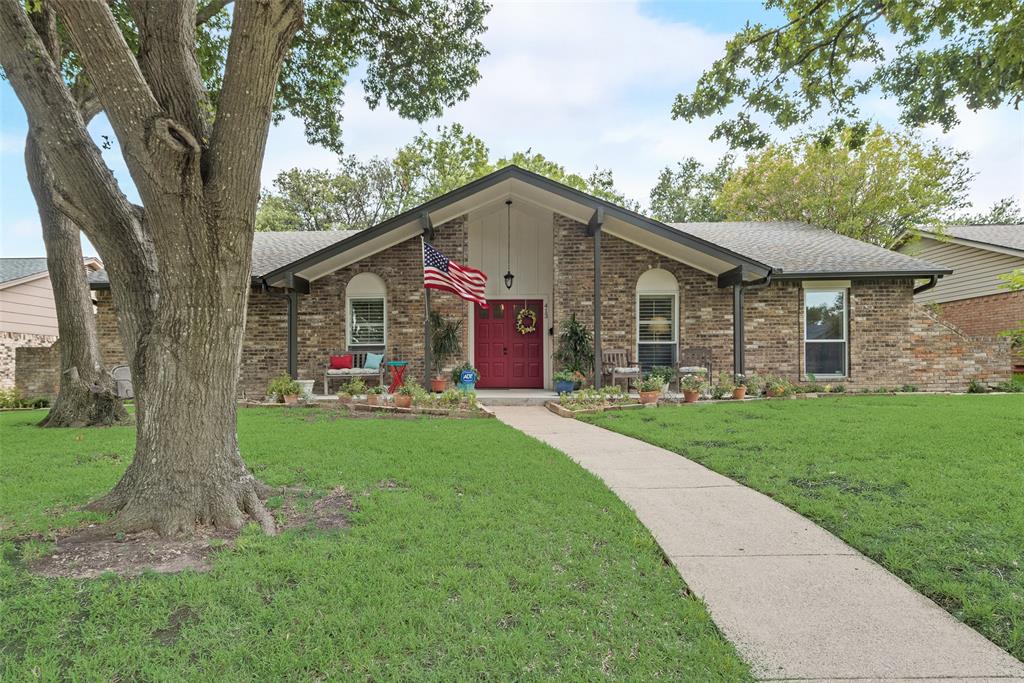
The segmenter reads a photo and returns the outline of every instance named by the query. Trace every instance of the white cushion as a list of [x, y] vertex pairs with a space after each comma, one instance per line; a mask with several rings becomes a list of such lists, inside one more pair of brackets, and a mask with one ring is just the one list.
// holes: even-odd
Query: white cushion
[[346, 376], [365, 375], [370, 376], [379, 374], [379, 370], [359, 368], [352, 368], [350, 369], [347, 368], [343, 369], [327, 369], [325, 373], [329, 376]]
[[707, 373], [707, 368], [703, 366], [682, 366], [678, 368], [678, 371], [682, 373], [692, 374]]
[[613, 372], [617, 374], [639, 374], [641, 370], [637, 367], [617, 367], [613, 368]]

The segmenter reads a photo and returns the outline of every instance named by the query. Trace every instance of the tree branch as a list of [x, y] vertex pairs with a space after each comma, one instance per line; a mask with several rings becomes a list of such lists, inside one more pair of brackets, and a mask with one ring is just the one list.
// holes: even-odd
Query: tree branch
[[210, 146], [210, 162], [206, 190], [215, 198], [231, 196], [235, 207], [223, 206], [224, 211], [241, 210], [253, 213], [258, 198], [260, 174], [280, 67], [295, 34], [302, 25], [303, 11], [301, 0], [265, 0], [261, 2], [244, 2], [236, 6], [224, 76]]
[[230, 3], [233, 0], [211, 0], [197, 11], [195, 21], [196, 26], [200, 26], [208, 21]]

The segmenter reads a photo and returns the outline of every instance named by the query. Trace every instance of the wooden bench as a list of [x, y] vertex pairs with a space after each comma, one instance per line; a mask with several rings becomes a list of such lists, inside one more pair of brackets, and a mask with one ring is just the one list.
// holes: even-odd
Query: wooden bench
[[[324, 388], [324, 395], [329, 395], [329, 385], [330, 379], [341, 379], [346, 381], [355, 378], [360, 378], [364, 379], [375, 378], [380, 386], [384, 386], [385, 358], [382, 358], [378, 369], [368, 369], [364, 367], [366, 360], [367, 354], [374, 351], [348, 351], [344, 353], [337, 353], [331, 355], [353, 355], [353, 367], [344, 369], [331, 369], [329, 360], [325, 363], [323, 384]], [[383, 349], [379, 352], [383, 355]]]
[[629, 391], [629, 380], [641, 379], [642, 373], [641, 367], [629, 358], [628, 352], [622, 349], [610, 349], [602, 351], [602, 374], [610, 377], [611, 384], [615, 385], [618, 379], [626, 380], [625, 391]]

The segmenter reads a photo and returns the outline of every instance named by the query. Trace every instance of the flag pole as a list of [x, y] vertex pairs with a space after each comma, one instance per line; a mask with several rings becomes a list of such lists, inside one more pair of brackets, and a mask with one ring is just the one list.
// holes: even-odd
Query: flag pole
[[[430, 315], [430, 289], [426, 287], [424, 282], [424, 374], [423, 385], [425, 389], [430, 390], [431, 368], [431, 338]], [[421, 235], [421, 258], [423, 261], [423, 272], [425, 272], [425, 250], [424, 245], [425, 241]]]

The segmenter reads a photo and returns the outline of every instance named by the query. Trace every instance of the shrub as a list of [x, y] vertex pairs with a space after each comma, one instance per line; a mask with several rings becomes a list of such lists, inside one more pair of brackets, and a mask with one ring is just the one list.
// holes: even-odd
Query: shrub
[[663, 378], [659, 375], [649, 375], [635, 382], [635, 386], [639, 392], [643, 392], [660, 391], [665, 383]]
[[283, 373], [270, 380], [267, 386], [267, 395], [274, 397], [277, 402], [283, 402], [285, 396], [293, 395], [297, 395], [301, 393], [301, 387], [298, 382], [293, 379], [287, 373]]
[[743, 382], [747, 387], [750, 394], [754, 396], [760, 396], [764, 390], [766, 379], [760, 375], [752, 374], [752, 375], [744, 377]]
[[667, 366], [653, 366], [648, 374], [651, 376], [661, 377], [663, 380], [662, 384], [670, 383], [675, 380], [677, 376], [677, 372], [673, 367]]
[[718, 382], [711, 387], [711, 395], [713, 399], [720, 400], [730, 395], [735, 387], [731, 374], [727, 372], [720, 372], [718, 378]]
[[845, 385], [841, 383], [836, 384], [832, 385], [831, 384], [830, 393], [845, 393], [846, 389]]
[[772, 396], [786, 396], [791, 394], [795, 391], [793, 384], [784, 378], [778, 377], [768, 377], [765, 382], [765, 391]]
[[553, 358], [565, 369], [585, 374], [593, 368], [593, 339], [591, 333], [584, 323], [576, 319], [576, 313], [572, 313], [569, 319], [564, 322], [559, 336], [558, 345]]
[[365, 382], [362, 378], [354, 378], [343, 385], [342, 390], [351, 395], [361, 395], [365, 394], [367, 390], [367, 386]]
[[1024, 382], [1005, 381], [998, 384], [995, 388], [998, 391], [1002, 392], [1015, 393], [1024, 392]]
[[0, 409], [9, 409], [22, 407], [22, 397], [19, 390], [15, 388], [10, 389], [0, 389]]
[[461, 372], [470, 371], [474, 372], [479, 380], [480, 374], [478, 370], [468, 362], [464, 362], [452, 370], [451, 378], [453, 384], [459, 384], [461, 380]]
[[900, 389], [901, 392], [906, 393], [914, 393], [918, 391], [918, 387], [914, 385], [910, 384], [904, 384]]
[[701, 373], [689, 373], [683, 376], [680, 380], [680, 384], [683, 389], [689, 391], [705, 391], [707, 384], [705, 375], [702, 371]]
[[633, 400], [617, 386], [612, 386], [599, 389], [592, 388], [582, 389], [571, 394], [564, 394], [560, 396], [560, 404], [572, 410], [576, 410], [611, 406], [629, 402]]
[[989, 391], [989, 387], [983, 383], [982, 383], [977, 380], [972, 379], [969, 384], [967, 390], [968, 393], [986, 393]]

